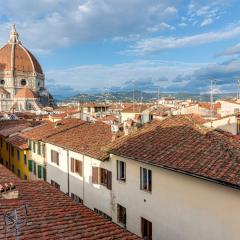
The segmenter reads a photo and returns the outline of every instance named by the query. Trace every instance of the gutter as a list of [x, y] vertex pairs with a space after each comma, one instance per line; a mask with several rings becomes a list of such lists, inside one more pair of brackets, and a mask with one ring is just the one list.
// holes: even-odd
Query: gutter
[[67, 175], [68, 181], [68, 185], [67, 190], [68, 188], [67, 193], [69, 197], [70, 195], [68, 194], [70, 194], [69, 190], [70, 192], [70, 183], [69, 168], [69, 150], [65, 149], [67, 150], [67, 173], [68, 177]]

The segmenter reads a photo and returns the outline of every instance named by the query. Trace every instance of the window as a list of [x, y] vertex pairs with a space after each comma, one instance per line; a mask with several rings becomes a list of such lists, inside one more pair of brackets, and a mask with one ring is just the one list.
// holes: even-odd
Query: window
[[33, 161], [33, 172], [35, 176], [37, 172], [36, 162]]
[[51, 185], [58, 189], [59, 191], [60, 189], [60, 185], [56, 182], [52, 180], [51, 181]]
[[117, 204], [117, 212], [118, 216], [117, 214], [118, 223], [122, 224], [125, 228], [126, 226], [126, 208], [122, 206], [119, 204]]
[[30, 140], [28, 140], [28, 147], [30, 151], [32, 148], [32, 141]]
[[45, 144], [42, 144], [42, 156], [45, 157]]
[[14, 148], [15, 147], [11, 146], [11, 151], [12, 159], [14, 156]]
[[21, 151], [17, 150], [17, 160], [20, 161], [20, 152]]
[[43, 167], [43, 178], [45, 182], [46, 180], [46, 169], [47, 168]]
[[99, 176], [98, 172], [99, 168], [97, 167], [92, 167], [92, 183], [94, 184], [98, 184], [99, 180], [98, 182], [98, 174]]
[[51, 150], [51, 162], [55, 163], [55, 164], [59, 165], [59, 153], [57, 151]]
[[151, 192], [152, 190], [152, 171], [148, 169], [140, 167], [140, 186], [141, 190], [145, 190]]
[[28, 160], [28, 168], [31, 173], [33, 169], [32, 164], [33, 166], [33, 161], [32, 160]]
[[126, 163], [122, 161], [117, 160], [117, 180], [126, 181]]
[[152, 223], [149, 221], [143, 218], [141, 218], [141, 230], [143, 239], [150, 240], [152, 240]]
[[26, 86], [27, 82], [25, 79], [22, 79], [21, 81], [21, 85], [24, 86]]
[[14, 174], [14, 165], [12, 163], [12, 171]]
[[94, 212], [95, 212], [99, 215], [105, 218], [106, 219], [110, 220], [111, 222], [112, 220], [112, 218], [108, 215], [100, 210], [96, 208], [94, 208]]
[[6, 143], [6, 148], [8, 151], [8, 143]]
[[27, 180], [27, 176], [25, 174], [24, 176], [24, 180]]
[[38, 144], [37, 151], [38, 155], [41, 155], [41, 143], [39, 141]]
[[4, 85], [5, 84], [5, 80], [1, 79], [0, 82], [1, 85]]
[[21, 173], [19, 168], [18, 170], [18, 175], [19, 179], [21, 177]]
[[38, 178], [41, 179], [42, 177], [42, 168], [39, 164], [38, 166]]
[[71, 193], [71, 197], [74, 202], [79, 203], [83, 203], [83, 200], [78, 196], [73, 193]]
[[27, 157], [25, 153], [24, 156], [24, 164], [27, 165]]
[[76, 173], [80, 176], [82, 176], [82, 162], [76, 159], [72, 158], [71, 159], [71, 172]]
[[1, 137], [1, 149], [3, 145], [3, 141]]
[[37, 143], [33, 142], [33, 152], [36, 153], [36, 144]]
[[107, 170], [106, 169], [100, 168], [100, 181], [101, 185], [107, 186]]

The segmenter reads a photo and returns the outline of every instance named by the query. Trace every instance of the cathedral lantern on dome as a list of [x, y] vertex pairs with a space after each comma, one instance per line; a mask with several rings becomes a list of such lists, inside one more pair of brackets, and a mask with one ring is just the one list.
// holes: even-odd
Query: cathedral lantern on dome
[[38, 61], [32, 53], [28, 49], [24, 47], [19, 39], [19, 35], [16, 30], [16, 26], [14, 24], [11, 29], [9, 39], [7, 43], [0, 50], [0, 111], [11, 111], [14, 105], [15, 111], [41, 111], [44, 107], [49, 106], [53, 103], [49, 102], [49, 98], [50, 94], [45, 87], [45, 77], [42, 70], [41, 66]]

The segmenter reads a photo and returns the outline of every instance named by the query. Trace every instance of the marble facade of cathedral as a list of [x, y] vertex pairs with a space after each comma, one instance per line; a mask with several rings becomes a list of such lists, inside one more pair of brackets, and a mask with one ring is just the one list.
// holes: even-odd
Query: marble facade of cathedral
[[28, 50], [20, 43], [19, 36], [16, 30], [15, 25], [13, 25], [10, 34], [9, 42], [0, 49], [0, 111], [41, 111], [44, 107], [51, 106], [53, 101], [52, 97], [49, 93], [45, 88], [45, 78], [41, 67], [39, 63], [29, 50]]

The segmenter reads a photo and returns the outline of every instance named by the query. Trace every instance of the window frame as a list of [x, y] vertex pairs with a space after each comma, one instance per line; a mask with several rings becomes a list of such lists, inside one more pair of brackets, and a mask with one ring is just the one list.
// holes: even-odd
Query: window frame
[[125, 228], [126, 228], [127, 222], [127, 217], [126, 208], [119, 204], [117, 204], [117, 220], [119, 224], [120, 224]]
[[[125, 161], [117, 160], [117, 180], [121, 181], [126, 182], [126, 163]], [[123, 165], [123, 170], [122, 168]], [[123, 174], [123, 178], [122, 176]]]
[[[147, 192], [152, 192], [152, 170], [142, 167], [140, 167], [140, 189]], [[146, 179], [146, 183], [145, 181]]]
[[[54, 163], [59, 166], [59, 152], [52, 149], [51, 150], [51, 162]], [[56, 156], [56, 160], [55, 158]]]

